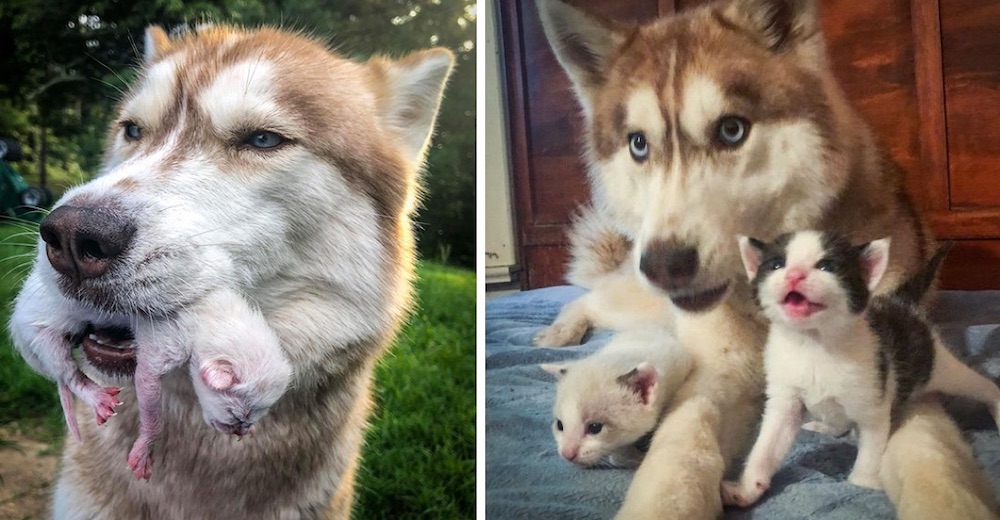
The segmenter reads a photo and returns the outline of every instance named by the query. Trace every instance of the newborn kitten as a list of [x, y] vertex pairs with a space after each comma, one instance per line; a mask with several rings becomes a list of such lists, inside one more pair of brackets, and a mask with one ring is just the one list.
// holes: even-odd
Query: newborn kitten
[[169, 319], [140, 319], [136, 327], [137, 361], [135, 384], [140, 412], [140, 433], [129, 454], [128, 464], [136, 478], [147, 479], [151, 476], [152, 446], [162, 430], [160, 402], [161, 377], [188, 363], [191, 378], [206, 422], [223, 433], [241, 436], [253, 432], [253, 426], [284, 393], [291, 379], [291, 366], [285, 358], [277, 336], [268, 325], [259, 311], [251, 307], [242, 296], [228, 289], [218, 289], [205, 296], [202, 300]]
[[559, 452], [567, 460], [581, 466], [636, 467], [644, 455], [643, 441], [653, 432], [673, 394], [692, 370], [692, 360], [666, 328], [644, 326], [619, 331], [608, 344], [590, 356], [567, 364], [544, 364], [539, 366], [557, 377], [558, 383], [552, 428]]
[[880, 462], [890, 431], [893, 412], [919, 393], [938, 391], [985, 402], [996, 419], [1000, 419], [1000, 390], [994, 383], [963, 364], [949, 352], [918, 304], [931, 286], [948, 247], [942, 248], [922, 271], [891, 294], [870, 296], [887, 268], [889, 238], [853, 248], [845, 239], [813, 231], [805, 231], [781, 236], [771, 245], [744, 236], [739, 239], [740, 252], [757, 300], [771, 324], [764, 357], [768, 398], [758, 439], [752, 449], [739, 482], [722, 482], [721, 491], [723, 504], [745, 507], [755, 503], [769, 487], [770, 480], [798, 434], [803, 405], [823, 422], [809, 423], [806, 428], [833, 434], [844, 433], [853, 426], [858, 430], [858, 455], [847, 481], [860, 486], [879, 489]]
[[54, 380], [57, 384], [60, 401], [69, 431], [77, 441], [81, 440], [80, 430], [72, 410], [74, 394], [93, 408], [98, 424], [102, 424], [113, 415], [115, 406], [121, 404], [116, 397], [121, 389], [116, 387], [103, 387], [91, 379], [80, 370], [72, 355], [72, 349], [79, 344], [93, 322], [101, 323], [105, 329], [116, 328], [127, 330], [129, 325], [126, 319], [95, 310], [91, 311], [70, 304], [54, 285], [43, 284], [37, 270], [33, 270], [27, 279], [14, 307], [14, 314], [10, 323], [10, 331], [14, 346], [33, 370]]

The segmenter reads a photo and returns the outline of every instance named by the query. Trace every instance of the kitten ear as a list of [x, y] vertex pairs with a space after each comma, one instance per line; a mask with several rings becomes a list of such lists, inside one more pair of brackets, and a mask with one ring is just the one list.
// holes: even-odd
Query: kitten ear
[[766, 244], [756, 239], [741, 235], [737, 236], [741, 257], [748, 279], [752, 280], [756, 277], [762, 258], [762, 253]]
[[650, 404], [653, 398], [653, 391], [657, 383], [659, 376], [658, 370], [647, 362], [642, 362], [630, 371], [618, 377], [617, 381], [631, 390], [639, 399], [641, 403], [645, 405]]
[[236, 374], [235, 369], [232, 363], [225, 359], [214, 359], [205, 362], [202, 366], [200, 372], [200, 376], [203, 382], [210, 388], [217, 391], [225, 391], [240, 382]]
[[867, 284], [869, 290], [873, 291], [880, 281], [886, 270], [888, 263], [889, 255], [890, 237], [876, 240], [862, 247], [861, 254], [861, 262]]
[[540, 368], [549, 373], [555, 376], [557, 381], [561, 380], [566, 373], [569, 365], [567, 364], [544, 363], [539, 365]]

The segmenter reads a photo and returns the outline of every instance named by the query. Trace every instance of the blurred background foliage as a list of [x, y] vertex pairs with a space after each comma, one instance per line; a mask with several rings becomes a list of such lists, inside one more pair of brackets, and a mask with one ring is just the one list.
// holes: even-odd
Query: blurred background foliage
[[218, 22], [252, 26], [263, 24], [301, 30], [327, 40], [343, 55], [362, 60], [375, 53], [396, 56], [431, 46], [445, 46], [457, 54], [457, 67], [446, 90], [434, 140], [428, 156], [425, 179], [426, 193], [418, 220], [419, 247], [423, 258], [472, 268], [475, 260], [475, 0], [63, 0], [3, 0], [0, 4], [0, 135], [19, 140], [29, 157], [15, 166], [31, 185], [47, 185], [58, 197], [65, 189], [98, 173], [107, 127], [121, 94], [134, 78], [140, 60], [144, 27], [156, 23], [168, 29], [183, 24]]

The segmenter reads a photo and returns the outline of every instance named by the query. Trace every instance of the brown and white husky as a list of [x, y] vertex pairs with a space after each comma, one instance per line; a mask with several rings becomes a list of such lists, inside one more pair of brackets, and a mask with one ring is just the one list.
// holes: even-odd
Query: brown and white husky
[[[16, 316], [44, 317], [11, 324], [21, 342], [56, 341], [63, 350], [81, 347], [85, 376], [99, 383], [123, 387], [116, 415], [99, 428], [89, 408], [75, 407], [82, 443], [68, 438], [54, 495], [53, 517], [61, 519], [214, 518], [348, 518], [375, 360], [392, 341], [410, 305], [415, 252], [411, 224], [421, 167], [453, 57], [446, 49], [431, 49], [395, 61], [376, 57], [363, 64], [340, 57], [310, 38], [273, 29], [248, 30], [208, 26], [172, 37], [155, 26], [146, 31], [145, 61], [140, 78], [122, 101], [110, 130], [105, 163], [99, 177], [67, 192], [44, 223], [31, 279], [18, 298]], [[187, 370], [176, 371], [163, 378], [163, 431], [156, 445], [156, 467], [149, 482], [136, 482], [124, 459], [140, 425], [132, 382], [136, 353], [131, 337], [138, 319], [174, 317], [220, 288], [237, 292], [267, 321], [293, 371], [290, 387], [260, 422], [254, 437], [239, 443], [206, 425]], [[38, 310], [37, 292], [59, 293], [64, 305]], [[157, 348], [154, 337], [137, 348]]]
[[[621, 518], [712, 518], [720, 513], [719, 483], [731, 458], [745, 446], [747, 435], [758, 417], [762, 390], [761, 352], [766, 328], [754, 309], [733, 237], [740, 234], [772, 239], [785, 232], [807, 228], [836, 232], [859, 244], [889, 236], [894, 249], [877, 292], [887, 291], [918, 270], [934, 248], [932, 238], [905, 191], [902, 176], [845, 97], [828, 66], [814, 0], [729, 0], [637, 26], [598, 17], [557, 0], [540, 0], [539, 13], [549, 43], [572, 82], [586, 122], [586, 149], [593, 200], [575, 229], [572, 271], [574, 282], [593, 288], [583, 304], [570, 304], [556, 322], [535, 339], [543, 347], [574, 343], [590, 325], [630, 328], [637, 322], [666, 319], [662, 301], [669, 300], [676, 333], [695, 359], [695, 371], [679, 391], [635, 477], [619, 514]], [[915, 407], [888, 446], [882, 481], [901, 514], [977, 517], [990, 515], [996, 501], [955, 428], [933, 401]], [[947, 492], [925, 493], [929, 485]], [[631, 314], [622, 307], [632, 300]]]

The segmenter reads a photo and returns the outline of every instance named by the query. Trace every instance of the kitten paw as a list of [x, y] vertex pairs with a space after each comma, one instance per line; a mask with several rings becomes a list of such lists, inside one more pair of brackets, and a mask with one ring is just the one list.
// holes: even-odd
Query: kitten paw
[[533, 340], [534, 345], [540, 347], [561, 347], [580, 344], [581, 341], [587, 330], [586, 324], [573, 325], [567, 326], [566, 324], [554, 323], [545, 328], [536, 335]]
[[723, 505], [745, 508], [756, 503], [767, 490], [769, 486], [768, 484], [760, 481], [746, 484], [742, 482], [728, 481], [721, 482], [721, 497]]
[[847, 479], [849, 483], [858, 486], [878, 490], [882, 489], [881, 483], [877, 475], [861, 474], [854, 473], [852, 472]]
[[151, 468], [153, 463], [152, 454], [148, 444], [142, 443], [142, 441], [137, 441], [134, 445], [128, 457], [128, 465], [136, 479], [143, 480], [148, 480], [151, 475]]
[[113, 410], [116, 406], [121, 404], [115, 396], [120, 392], [120, 388], [109, 387], [107, 388], [100, 388], [94, 397], [93, 407], [95, 412], [97, 423], [100, 425], [104, 424], [108, 419], [117, 413]]

